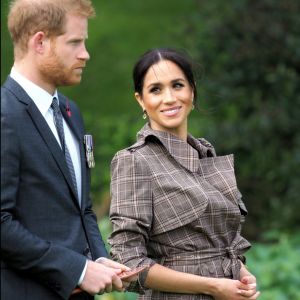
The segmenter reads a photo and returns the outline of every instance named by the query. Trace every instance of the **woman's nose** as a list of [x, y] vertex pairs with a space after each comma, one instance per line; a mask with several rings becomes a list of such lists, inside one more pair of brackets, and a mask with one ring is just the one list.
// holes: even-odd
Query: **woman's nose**
[[171, 90], [172, 89], [167, 88], [164, 93], [163, 96], [163, 102], [166, 103], [172, 103], [176, 101], [176, 100]]

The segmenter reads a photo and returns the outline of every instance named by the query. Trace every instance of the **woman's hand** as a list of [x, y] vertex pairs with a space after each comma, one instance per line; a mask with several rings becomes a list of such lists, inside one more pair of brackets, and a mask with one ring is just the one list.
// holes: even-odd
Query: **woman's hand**
[[251, 273], [249, 271], [243, 263], [241, 263], [240, 276], [240, 280], [242, 281], [244, 277], [248, 278], [244, 280], [248, 281], [244, 283], [248, 284], [246, 283], [252, 283], [252, 284], [256, 283], [256, 279], [254, 275]]
[[257, 299], [260, 293], [256, 291], [256, 288], [255, 288], [253, 283], [245, 283], [239, 280], [225, 279], [221, 278], [223, 279], [216, 279], [216, 288], [212, 295], [215, 299], [216, 300], [244, 300], [246, 299], [253, 300]]
[[256, 277], [251, 273], [248, 270], [245, 266], [245, 265], [241, 263], [240, 277], [240, 281], [244, 284], [248, 286], [248, 289], [250, 286], [250, 289], [246, 291], [247, 290], [241, 290], [241, 294], [245, 296], [246, 297], [250, 297], [257, 294], [259, 295], [259, 291], [258, 293], [257, 290]]

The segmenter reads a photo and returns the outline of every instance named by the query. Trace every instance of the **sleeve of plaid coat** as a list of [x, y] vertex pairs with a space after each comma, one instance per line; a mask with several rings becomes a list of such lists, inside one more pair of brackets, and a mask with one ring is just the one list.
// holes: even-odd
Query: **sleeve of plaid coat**
[[[112, 161], [111, 168], [111, 199], [110, 218], [113, 225], [113, 233], [109, 239], [109, 243], [111, 246], [111, 254], [113, 259], [132, 268], [139, 266], [152, 266], [155, 262], [148, 258], [146, 246], [152, 221], [152, 193], [150, 175], [150, 171], [145, 165], [141, 165], [134, 153], [127, 150], [122, 150], [116, 154]], [[144, 290], [144, 281], [147, 275], [147, 271], [140, 274], [138, 281], [131, 284], [128, 290], [134, 291], [142, 294]]]

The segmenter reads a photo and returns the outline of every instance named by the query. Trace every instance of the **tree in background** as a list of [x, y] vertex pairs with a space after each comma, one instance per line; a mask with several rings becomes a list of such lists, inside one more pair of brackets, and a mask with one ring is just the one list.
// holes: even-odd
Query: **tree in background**
[[294, 231], [300, 224], [299, 212], [300, 208], [300, 80], [300, 2], [292, 0], [252, 0], [208, 1], [196, 0], [198, 8], [190, 19], [186, 30], [190, 37], [190, 47], [197, 56], [197, 60], [201, 62], [204, 70], [199, 88], [202, 93], [202, 104], [213, 120], [209, 125], [208, 131], [220, 154], [234, 152], [238, 158], [237, 163], [239, 185], [250, 213], [246, 227], [247, 235], [253, 238], [259, 236], [263, 230], [281, 229]]

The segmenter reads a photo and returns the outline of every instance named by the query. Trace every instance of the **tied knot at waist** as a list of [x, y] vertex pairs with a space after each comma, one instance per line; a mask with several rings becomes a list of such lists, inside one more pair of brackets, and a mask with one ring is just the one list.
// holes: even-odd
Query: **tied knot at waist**
[[241, 265], [239, 261], [238, 260], [240, 257], [239, 251], [238, 250], [231, 247], [227, 247], [226, 249], [225, 247], [226, 254], [229, 259], [224, 259], [222, 263], [222, 266], [224, 273], [225, 276], [231, 276], [229, 275], [239, 274]]
[[233, 259], [237, 259], [239, 255], [239, 251], [238, 250], [231, 247], [226, 247], [225, 249], [225, 253], [228, 257], [229, 258]]

